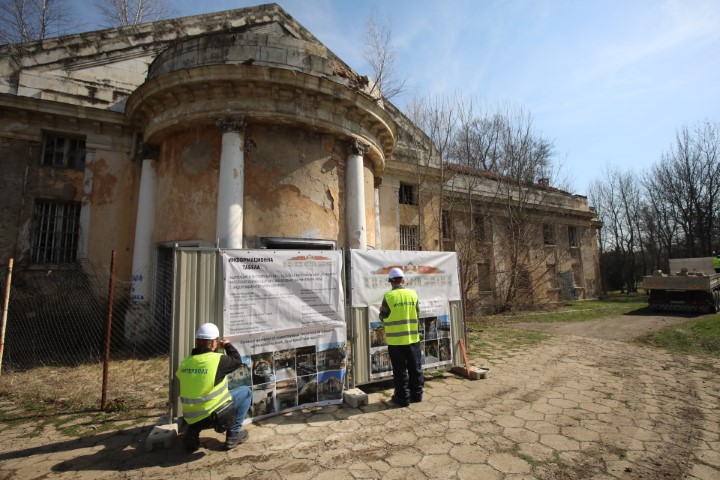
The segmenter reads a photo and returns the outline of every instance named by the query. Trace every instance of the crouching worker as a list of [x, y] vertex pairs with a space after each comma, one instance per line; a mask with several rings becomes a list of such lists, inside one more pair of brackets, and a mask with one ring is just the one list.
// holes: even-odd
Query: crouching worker
[[[191, 452], [196, 451], [200, 446], [200, 430], [212, 428], [221, 433], [227, 429], [225, 447], [229, 450], [244, 442], [248, 436], [248, 432], [241, 429], [243, 421], [250, 406], [252, 397], [251, 390], [244, 385], [229, 391], [226, 376], [243, 365], [240, 355], [236, 348], [225, 338], [219, 339], [219, 328], [210, 322], [200, 326], [196, 334], [196, 345], [191, 354], [182, 361], [176, 373], [180, 383], [180, 399], [184, 418], [188, 425], [183, 442], [186, 449]], [[219, 346], [224, 349], [225, 355], [216, 352]], [[229, 414], [231, 421], [226, 421]]]

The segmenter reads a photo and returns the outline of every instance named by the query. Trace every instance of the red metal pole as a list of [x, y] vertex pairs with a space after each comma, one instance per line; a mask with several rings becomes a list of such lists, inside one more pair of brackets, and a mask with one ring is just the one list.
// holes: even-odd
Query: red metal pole
[[103, 367], [103, 376], [101, 402], [100, 409], [105, 411], [106, 404], [108, 373], [108, 371], [110, 356], [111, 335], [113, 304], [113, 288], [115, 272], [115, 265], [116, 251], [113, 249], [111, 259], [108, 299], [107, 318], [106, 346]]

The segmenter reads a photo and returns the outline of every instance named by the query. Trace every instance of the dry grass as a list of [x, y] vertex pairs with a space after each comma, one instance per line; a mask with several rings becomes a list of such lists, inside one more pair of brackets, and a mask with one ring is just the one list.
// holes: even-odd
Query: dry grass
[[[19, 372], [4, 372], [0, 378], [0, 421], [11, 422], [15, 419], [35, 418], [39, 423], [51, 423], [60, 426], [80, 416], [91, 416], [94, 430], [99, 430], [98, 423], [143, 417], [161, 415], [166, 408], [168, 393], [168, 357], [160, 357], [147, 360], [131, 359], [111, 362], [108, 369], [108, 384], [105, 410], [101, 411], [103, 364], [95, 364], [70, 367], [46, 366]], [[68, 434], [77, 434], [79, 429], [73, 428]]]

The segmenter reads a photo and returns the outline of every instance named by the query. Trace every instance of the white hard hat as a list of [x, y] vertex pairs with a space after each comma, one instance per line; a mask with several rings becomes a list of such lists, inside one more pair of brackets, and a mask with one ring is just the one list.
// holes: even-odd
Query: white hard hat
[[199, 327], [196, 334], [196, 338], [199, 339], [212, 340], [216, 339], [220, 336], [218, 327], [214, 324], [210, 323], [205, 323]]
[[402, 269], [395, 267], [397, 268], [392, 268], [388, 276], [389, 279], [401, 278], [405, 277], [404, 273]]

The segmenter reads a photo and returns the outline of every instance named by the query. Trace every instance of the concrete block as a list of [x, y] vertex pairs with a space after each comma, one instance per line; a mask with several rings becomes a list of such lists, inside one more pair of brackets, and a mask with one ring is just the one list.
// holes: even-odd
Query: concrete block
[[145, 441], [145, 450], [148, 452], [152, 451], [154, 446], [161, 443], [166, 449], [171, 447], [178, 435], [178, 423], [167, 423], [166, 417], [161, 417], [157, 424], [155, 425]]
[[368, 405], [368, 395], [359, 389], [355, 388], [353, 389], [345, 390], [343, 394], [344, 402], [348, 404], [353, 408], [357, 408]]
[[459, 376], [472, 380], [485, 379], [489, 370], [490, 369], [470, 367], [469, 375], [465, 367], [459, 366], [454, 366], [449, 370], [453, 373]]

